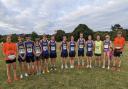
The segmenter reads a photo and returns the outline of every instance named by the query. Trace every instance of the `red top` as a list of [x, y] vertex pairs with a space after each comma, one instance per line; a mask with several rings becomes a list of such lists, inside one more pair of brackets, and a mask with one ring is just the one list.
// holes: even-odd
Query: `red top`
[[125, 44], [125, 38], [123, 37], [116, 37], [114, 40], [114, 47], [119, 47], [123, 48]]
[[3, 52], [5, 55], [6, 56], [5, 60], [9, 60], [7, 57], [8, 55], [12, 54], [16, 55], [17, 48], [16, 50], [16, 44], [11, 42], [7, 42], [3, 44]]

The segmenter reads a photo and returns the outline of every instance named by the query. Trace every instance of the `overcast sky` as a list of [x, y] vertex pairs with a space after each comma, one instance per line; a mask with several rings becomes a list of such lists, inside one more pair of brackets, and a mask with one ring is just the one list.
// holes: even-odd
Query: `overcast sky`
[[46, 33], [49, 34], [55, 33], [53, 32], [58, 29], [62, 29], [67, 32], [69, 32], [73, 31], [76, 26], [81, 23], [82, 24], [86, 24], [92, 29], [95, 31], [100, 30], [110, 30], [111, 25], [113, 25], [117, 23], [121, 24], [124, 28], [128, 28], [128, 0], [0, 0], [0, 34], [20, 33], [29, 33], [33, 31], [35, 31], [40, 34]]

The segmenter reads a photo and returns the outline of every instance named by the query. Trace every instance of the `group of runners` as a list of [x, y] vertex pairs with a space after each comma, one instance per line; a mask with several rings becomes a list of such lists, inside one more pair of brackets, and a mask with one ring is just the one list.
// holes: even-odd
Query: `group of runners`
[[[6, 42], [3, 45], [3, 52], [5, 56], [5, 60], [7, 68], [7, 82], [10, 83], [12, 82], [11, 73], [11, 66], [13, 66], [14, 76], [14, 80], [19, 80], [18, 76], [17, 78], [16, 67], [16, 60], [20, 61], [19, 62], [20, 72], [20, 78], [27, 77], [31, 75], [31, 74], [35, 74], [39, 75], [43, 73], [43, 74], [50, 71], [56, 71], [57, 67], [56, 66], [56, 59], [58, 55], [57, 51], [58, 47], [61, 52], [61, 69], [67, 69], [68, 67], [72, 68], [75, 68], [75, 64], [74, 62], [76, 57], [76, 53], [78, 53], [78, 57], [76, 63], [77, 67], [79, 68], [83, 67], [84, 69], [85, 67], [88, 68], [96, 67], [107, 68], [108, 70], [111, 68], [114, 70], [120, 71], [121, 62], [120, 57], [122, 54], [125, 43], [125, 39], [122, 35], [122, 32], [118, 32], [116, 37], [115, 38], [113, 43], [110, 39], [110, 37], [107, 33], [105, 36], [105, 40], [103, 41], [101, 40], [101, 36], [99, 35], [96, 36], [96, 40], [95, 41], [93, 40], [91, 35], [88, 36], [88, 40], [85, 41], [85, 38], [83, 37], [83, 33], [81, 33], [77, 42], [74, 41], [74, 37], [73, 34], [70, 38], [70, 42], [68, 42], [66, 36], [64, 36], [63, 35], [61, 44], [58, 46], [55, 39], [54, 35], [52, 35], [50, 40], [49, 42], [46, 35], [43, 35], [43, 37], [40, 41], [40, 38], [36, 38], [34, 43], [29, 36], [26, 36], [25, 41], [24, 41], [23, 37], [19, 36], [18, 38], [18, 42], [16, 43], [11, 42], [11, 35], [7, 36]], [[67, 59], [69, 58], [70, 60], [69, 66], [68, 66]], [[93, 64], [95, 65], [92, 65], [92, 60], [95, 59], [94, 63]], [[50, 69], [48, 65], [49, 65], [50, 63]], [[49, 64], [49, 60], [50, 58], [50, 62]], [[85, 56], [86, 53], [86, 58]]]

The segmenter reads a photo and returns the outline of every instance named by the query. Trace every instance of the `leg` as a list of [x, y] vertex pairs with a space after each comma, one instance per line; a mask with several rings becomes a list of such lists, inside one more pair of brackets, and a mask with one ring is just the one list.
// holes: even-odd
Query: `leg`
[[11, 77], [11, 64], [6, 64], [7, 70], [7, 82], [10, 83], [12, 82]]
[[16, 70], [16, 62], [13, 63], [14, 77], [14, 80], [18, 80]]
[[103, 64], [102, 68], [105, 68], [105, 64], [106, 58], [106, 52], [104, 52], [103, 59]]

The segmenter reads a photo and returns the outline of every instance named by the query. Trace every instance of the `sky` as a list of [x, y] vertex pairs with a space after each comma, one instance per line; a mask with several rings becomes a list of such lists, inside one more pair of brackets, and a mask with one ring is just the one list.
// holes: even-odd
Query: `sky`
[[86, 24], [87, 26], [95, 31], [100, 31], [104, 30], [105, 31], [110, 31], [111, 25], [118, 24], [125, 28], [128, 28], [128, 0], [0, 0], [0, 34], [7, 34], [18, 33], [16, 34], [23, 33], [30, 33], [33, 31], [37, 32], [38, 34], [42, 34], [46, 33], [47, 34], [51, 34], [55, 33], [55, 30], [61, 29], [65, 31], [66, 32], [71, 32], [75, 29], [74, 28], [78, 26], [78, 24]]

